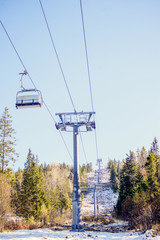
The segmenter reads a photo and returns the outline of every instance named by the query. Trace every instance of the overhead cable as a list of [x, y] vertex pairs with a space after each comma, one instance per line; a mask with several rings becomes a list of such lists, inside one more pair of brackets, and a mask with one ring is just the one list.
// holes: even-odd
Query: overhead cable
[[[45, 13], [44, 8], [42, 4], [42, 1], [40, 0], [39, 1], [41, 8], [46, 24], [49, 34], [52, 44], [54, 50], [56, 55], [59, 66], [62, 74], [63, 78], [64, 81], [69, 95], [74, 111], [75, 113], [76, 111], [76, 110], [74, 102], [70, 91], [67, 83], [66, 77], [65, 77], [61, 62], [59, 57], [58, 52], [55, 45], [52, 35], [51, 31], [50, 30], [49, 24]], [[87, 159], [85, 150], [82, 137], [80, 132], [80, 137], [82, 145], [82, 147], [84, 154], [86, 162], [87, 162]]]
[[[23, 61], [22, 60], [22, 59], [19, 54], [8, 33], [1, 20], [0, 21], [0, 22], [10, 42], [14, 50], [20, 61], [22, 65], [25, 70], [26, 71], [27, 71], [29, 78], [35, 88], [36, 90], [37, 88], [34, 82], [29, 74]], [[69, 150], [62, 134], [60, 130], [59, 131], [60, 135], [64, 144], [69, 155], [72, 161], [72, 157], [71, 154]], [[53, 115], [49, 109], [46, 103], [43, 101], [44, 104], [49, 114], [54, 122], [55, 124], [56, 122], [56, 121], [53, 116]]]
[[8, 33], [1, 20], [0, 21], [0, 22], [9, 40], [13, 48], [21, 63], [25, 71], [27, 72], [30, 79], [32, 83], [35, 88], [36, 89], [37, 89], [34, 83], [27, 70], [26, 71], [26, 67], [23, 62], [16, 48], [13, 43], [13, 42], [10, 37]]
[[79, 132], [82, 146], [83, 151], [86, 163], [88, 164], [87, 157], [85, 150], [83, 141], [82, 137], [81, 132]]
[[[59, 129], [59, 133], [65, 146], [67, 151], [69, 155], [71, 160], [73, 160], [72, 157], [72, 156], [67, 145], [65, 140], [60, 130]], [[54, 122], [56, 125], [56, 121], [53, 116], [50, 110], [45, 102], [43, 101], [44, 104], [47, 110]]]
[[[91, 99], [92, 111], [94, 112], [93, 96], [92, 91], [91, 79], [90, 74], [89, 60], [88, 56], [87, 45], [86, 37], [85, 28], [84, 18], [83, 13], [82, 0], [80, 0], [80, 4], [81, 16], [82, 22], [83, 34], [84, 40], [85, 52], [86, 58], [87, 70], [88, 74], [89, 86]], [[97, 137], [96, 128], [95, 130], [95, 140], [96, 148], [97, 160], [98, 158], [98, 146]], [[95, 121], [95, 117], [93, 115], [93, 117]]]
[[62, 75], [64, 81], [69, 95], [74, 111], [75, 113], [76, 111], [75, 106], [70, 92], [66, 79], [64, 73], [61, 63], [58, 53], [58, 52], [55, 45], [50, 29], [46, 15], [42, 4], [41, 0], [39, 0], [39, 1], [41, 8], [46, 24], [49, 34], [52, 44], [54, 51], [56, 55], [57, 60], [61, 71]]

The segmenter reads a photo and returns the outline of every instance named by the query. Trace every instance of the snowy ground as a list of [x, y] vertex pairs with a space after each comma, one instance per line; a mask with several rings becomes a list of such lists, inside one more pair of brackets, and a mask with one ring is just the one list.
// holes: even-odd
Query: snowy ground
[[71, 240], [81, 240], [83, 239], [98, 240], [143, 240], [147, 239], [150, 240], [152, 239], [156, 240], [160, 239], [160, 237], [151, 238], [153, 237], [151, 237], [152, 233], [153, 232], [149, 232], [145, 234], [141, 235], [137, 233], [111, 233], [97, 232], [99, 233], [93, 232], [75, 233], [67, 231], [59, 232], [54, 232], [48, 229], [38, 229], [36, 230], [22, 230], [6, 233], [0, 233], [0, 239], [6, 240], [15, 240], [13, 239], [22, 240], [56, 240], [64, 240], [68, 239]]

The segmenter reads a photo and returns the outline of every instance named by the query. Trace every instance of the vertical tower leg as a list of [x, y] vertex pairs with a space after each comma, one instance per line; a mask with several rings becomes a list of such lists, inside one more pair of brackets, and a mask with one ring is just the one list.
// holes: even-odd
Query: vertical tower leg
[[99, 178], [99, 169], [98, 172], [98, 185], [100, 183]]
[[94, 217], [98, 216], [97, 215], [97, 212], [96, 209], [97, 211], [96, 207], [97, 203], [96, 205], [96, 198], [97, 200], [96, 195], [96, 186], [94, 186], [94, 192], [93, 196], [94, 200]]
[[73, 218], [72, 227], [72, 231], [78, 231], [76, 232], [83, 231], [82, 221], [81, 206], [81, 194], [80, 187], [79, 170], [79, 162], [78, 145], [78, 126], [75, 125], [73, 129], [73, 145], [74, 163], [74, 173], [73, 190], [73, 198], [72, 202]]

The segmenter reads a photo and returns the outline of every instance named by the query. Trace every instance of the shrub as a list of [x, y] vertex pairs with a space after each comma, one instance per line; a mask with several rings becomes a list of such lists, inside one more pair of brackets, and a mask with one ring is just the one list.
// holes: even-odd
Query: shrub
[[28, 220], [28, 227], [30, 230], [39, 228], [40, 226], [40, 225], [37, 221], [36, 223], [33, 216], [31, 216]]
[[24, 221], [22, 220], [18, 221], [10, 220], [11, 221], [6, 221], [4, 224], [4, 230], [11, 230], [11, 231], [15, 230], [28, 229], [28, 224]]

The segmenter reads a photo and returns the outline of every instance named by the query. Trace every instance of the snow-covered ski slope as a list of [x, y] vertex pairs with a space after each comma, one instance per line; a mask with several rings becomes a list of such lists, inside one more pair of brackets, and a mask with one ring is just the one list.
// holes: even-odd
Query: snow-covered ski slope
[[[118, 196], [116, 193], [114, 193], [110, 186], [108, 187], [104, 186], [108, 184], [109, 184], [109, 174], [108, 170], [101, 170], [100, 178], [100, 182], [99, 186], [96, 186], [96, 199], [98, 203], [98, 206], [99, 212], [104, 212], [108, 211], [109, 212], [113, 211], [114, 207], [116, 204]], [[89, 214], [93, 214], [94, 212], [94, 207], [93, 188], [92, 191], [90, 191], [84, 199], [82, 203], [82, 214], [87, 212]], [[97, 175], [95, 172], [92, 172], [88, 173], [88, 185], [93, 187], [96, 183], [97, 185]]]

